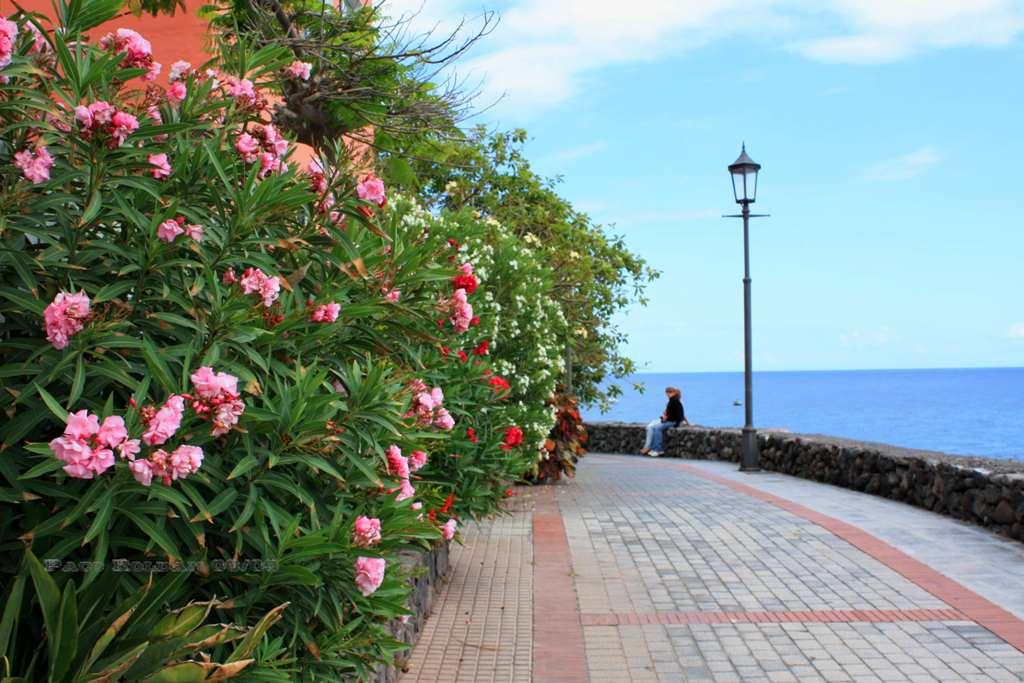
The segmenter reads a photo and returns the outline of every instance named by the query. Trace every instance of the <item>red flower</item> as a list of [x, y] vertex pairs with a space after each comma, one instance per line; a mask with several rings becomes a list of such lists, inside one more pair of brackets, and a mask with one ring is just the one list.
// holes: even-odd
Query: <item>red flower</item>
[[441, 514], [445, 514], [449, 512], [452, 506], [455, 501], [455, 497], [454, 493], [450, 493], [445, 500], [443, 505], [440, 510]]
[[441, 356], [446, 358], [449, 356], [450, 352], [450, 348], [446, 346], [442, 346], [440, 349]]
[[523, 440], [523, 432], [518, 426], [510, 426], [506, 428], [504, 440], [500, 447], [503, 450], [507, 451], [522, 444]]
[[469, 426], [466, 431], [467, 438], [473, 443], [478, 443], [479, 439], [476, 434], [475, 429]]
[[467, 362], [468, 360], [468, 355], [465, 351], [461, 350], [460, 349], [457, 353], [458, 358], [463, 362]]
[[496, 392], [506, 391], [510, 389], [510, 384], [503, 378], [499, 376], [491, 376], [488, 381], [491, 387], [493, 387]]
[[504, 491], [506, 497], [514, 497], [515, 495], [515, 491], [511, 488], [509, 488]]
[[453, 289], [465, 289], [467, 294], [472, 294], [477, 288], [479, 283], [475, 275], [471, 274], [461, 273], [452, 279]]
[[450, 247], [458, 251], [459, 245], [458, 241], [453, 238], [449, 238], [447, 241]]
[[437, 511], [435, 508], [431, 508], [428, 513], [428, 518], [431, 523], [436, 523]]
[[483, 356], [487, 354], [489, 346], [489, 340], [484, 340], [474, 349], [473, 353], [478, 356]]
[[476, 326], [480, 324], [480, 317], [478, 316], [473, 316], [470, 321], [470, 325], [472, 326]]

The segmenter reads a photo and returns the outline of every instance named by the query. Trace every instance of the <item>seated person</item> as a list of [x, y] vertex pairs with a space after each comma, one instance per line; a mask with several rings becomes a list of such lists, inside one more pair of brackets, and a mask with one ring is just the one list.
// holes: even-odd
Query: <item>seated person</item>
[[659, 419], [651, 421], [646, 427], [646, 436], [644, 448], [640, 452], [644, 455], [649, 455], [656, 458], [662, 453], [663, 435], [665, 430], [677, 427], [681, 424], [688, 424], [681, 400], [681, 393], [679, 389], [674, 387], [669, 387], [664, 390], [668, 400], [665, 411]]

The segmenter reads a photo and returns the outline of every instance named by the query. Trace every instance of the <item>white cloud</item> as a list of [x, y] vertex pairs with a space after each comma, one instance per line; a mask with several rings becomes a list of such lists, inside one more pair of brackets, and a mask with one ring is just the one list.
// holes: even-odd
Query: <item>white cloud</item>
[[596, 81], [598, 71], [606, 67], [651, 61], [698, 48], [709, 43], [726, 39], [780, 45], [813, 60], [859, 64], [891, 62], [929, 50], [968, 46], [1005, 46], [1024, 32], [1024, 3], [1019, 0], [648, 0], [641, 5], [629, 5], [619, 0], [382, 0], [391, 15], [418, 13], [413, 25], [418, 30], [435, 27], [441, 30], [454, 26], [462, 16], [479, 17], [487, 7], [501, 12], [501, 23], [461, 65], [460, 74], [484, 82], [483, 103], [508, 95], [501, 107], [518, 112], [537, 111], [568, 100]]
[[849, 32], [835, 36], [798, 40], [792, 45], [798, 52], [817, 60], [850, 63], [878, 63], [894, 61], [930, 49], [941, 49], [962, 46], [1004, 46], [1024, 30], [1024, 12], [1018, 0], [831, 0], [832, 11]]
[[889, 345], [901, 339], [890, 327], [884, 325], [875, 329], [865, 330], [858, 329], [840, 334], [839, 340], [842, 347], [855, 350], [861, 350], [877, 348]]
[[1014, 323], [1009, 329], [1008, 334], [1009, 338], [1020, 339], [1024, 339], [1024, 322]]
[[592, 142], [561, 150], [550, 155], [547, 160], [558, 163], [563, 164], [596, 154], [605, 148], [608, 143], [604, 140], [597, 140]]
[[930, 147], [923, 147], [912, 152], [876, 163], [865, 172], [865, 177], [870, 180], [883, 181], [893, 181], [910, 179], [920, 174], [930, 167], [939, 162], [941, 158], [938, 152]]

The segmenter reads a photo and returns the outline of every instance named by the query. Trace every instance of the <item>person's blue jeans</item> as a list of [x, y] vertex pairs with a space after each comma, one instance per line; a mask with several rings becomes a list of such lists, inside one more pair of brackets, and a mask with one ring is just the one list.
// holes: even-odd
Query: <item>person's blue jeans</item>
[[646, 435], [644, 447], [655, 451], [661, 451], [663, 447], [663, 437], [664, 433], [667, 429], [675, 427], [675, 424], [671, 422], [663, 422], [659, 419], [651, 421], [646, 427]]

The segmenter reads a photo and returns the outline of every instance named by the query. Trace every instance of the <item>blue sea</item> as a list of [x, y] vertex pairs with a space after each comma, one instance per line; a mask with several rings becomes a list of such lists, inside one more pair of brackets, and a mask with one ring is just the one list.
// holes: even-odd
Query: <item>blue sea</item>
[[[824, 434], [955, 454], [1003, 457], [1024, 460], [1024, 368], [754, 372], [754, 426], [761, 428], [784, 428], [794, 432]], [[659, 416], [666, 402], [663, 391], [666, 386], [678, 386], [682, 391], [685, 410], [690, 423], [712, 426], [743, 426], [744, 408], [733, 401], [743, 402], [743, 372], [729, 373], [641, 373], [618, 383], [626, 390], [609, 412], [603, 413], [594, 408], [583, 410], [587, 420], [646, 422]], [[632, 388], [632, 382], [643, 382], [647, 390], [641, 394]]]

